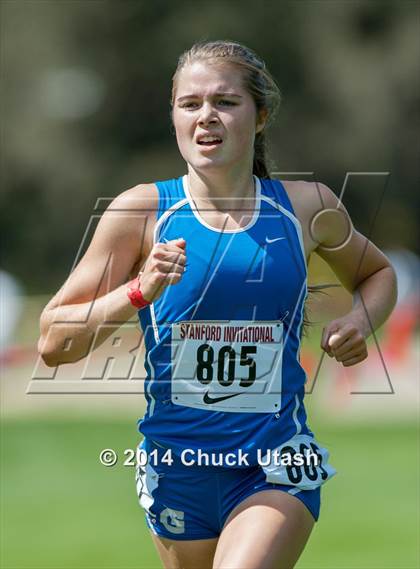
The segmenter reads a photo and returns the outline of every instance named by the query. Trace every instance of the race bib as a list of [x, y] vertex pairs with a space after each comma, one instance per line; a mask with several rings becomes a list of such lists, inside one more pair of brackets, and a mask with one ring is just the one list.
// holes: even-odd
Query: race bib
[[323, 484], [336, 474], [336, 470], [328, 463], [329, 455], [327, 449], [323, 448], [309, 435], [296, 435], [291, 439], [275, 449], [270, 450], [262, 460], [261, 465], [266, 475], [267, 482], [294, 486], [302, 490], [312, 490]]
[[283, 334], [283, 323], [278, 321], [200, 321], [178, 322], [172, 325], [171, 355], [172, 359], [172, 402], [179, 405], [215, 411], [234, 412], [279, 412], [281, 406]]

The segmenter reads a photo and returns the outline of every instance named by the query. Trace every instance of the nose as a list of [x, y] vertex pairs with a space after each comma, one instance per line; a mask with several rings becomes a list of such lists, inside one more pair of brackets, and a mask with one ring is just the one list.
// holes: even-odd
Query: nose
[[214, 108], [209, 102], [204, 102], [202, 106], [198, 122], [200, 126], [217, 123], [218, 122], [218, 118]]

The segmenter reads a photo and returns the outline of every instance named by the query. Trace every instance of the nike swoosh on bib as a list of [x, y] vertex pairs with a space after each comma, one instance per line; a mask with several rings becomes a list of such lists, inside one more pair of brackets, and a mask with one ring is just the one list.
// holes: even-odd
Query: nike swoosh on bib
[[240, 395], [240, 393], [233, 394], [225, 396], [218, 397], [214, 397], [214, 398], [209, 396], [208, 392], [206, 392], [203, 398], [203, 402], [206, 404], [211, 404], [215, 403]]
[[276, 241], [285, 239], [285, 237], [282, 237], [270, 239], [267, 236], [266, 238], [266, 243], [271, 243], [276, 242]]

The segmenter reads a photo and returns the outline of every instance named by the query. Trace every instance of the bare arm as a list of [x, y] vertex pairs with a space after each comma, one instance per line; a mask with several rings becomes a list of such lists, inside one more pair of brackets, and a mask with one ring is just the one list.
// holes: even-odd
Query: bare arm
[[[151, 212], [156, 209], [157, 194], [152, 185], [134, 187], [116, 198], [101, 218], [89, 248], [63, 286], [44, 309], [40, 321], [41, 334], [38, 345], [39, 351], [47, 365], [55, 366], [59, 363], [74, 362], [85, 356], [100, 325], [105, 322], [112, 322], [120, 325], [132, 317], [137, 310], [130, 304], [126, 294], [126, 282], [137, 273], [150, 251], [152, 244]], [[101, 327], [94, 345], [99, 346], [113, 331], [113, 327]]]
[[397, 284], [395, 272], [386, 256], [369, 240], [353, 228], [352, 223], [346, 210], [331, 190], [320, 183], [318, 187], [321, 193], [326, 211], [314, 217], [312, 232], [319, 244], [315, 250], [332, 268], [345, 288], [353, 294], [353, 306], [351, 311], [343, 317], [332, 322], [324, 329], [321, 346], [330, 356], [334, 356], [346, 366], [354, 365], [367, 357], [366, 338], [387, 320], [397, 301]]

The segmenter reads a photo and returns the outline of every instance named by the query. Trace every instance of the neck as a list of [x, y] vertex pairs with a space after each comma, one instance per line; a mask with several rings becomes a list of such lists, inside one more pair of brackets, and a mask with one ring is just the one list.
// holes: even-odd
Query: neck
[[201, 204], [205, 204], [209, 207], [223, 211], [230, 210], [241, 209], [245, 204], [254, 199], [255, 193], [255, 187], [254, 180], [251, 169], [247, 170], [243, 168], [226, 172], [214, 172], [208, 173], [195, 170], [190, 166], [188, 168], [188, 177], [189, 189], [192, 197], [197, 206]]

